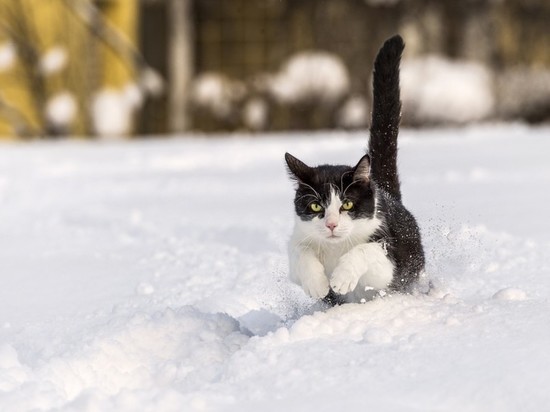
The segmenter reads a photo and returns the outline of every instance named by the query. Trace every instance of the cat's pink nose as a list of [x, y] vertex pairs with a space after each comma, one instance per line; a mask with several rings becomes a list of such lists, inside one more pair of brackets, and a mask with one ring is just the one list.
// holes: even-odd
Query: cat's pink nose
[[325, 224], [327, 228], [328, 228], [332, 231], [334, 231], [334, 230], [338, 225], [337, 223], [333, 222], [326, 222], [326, 224]]

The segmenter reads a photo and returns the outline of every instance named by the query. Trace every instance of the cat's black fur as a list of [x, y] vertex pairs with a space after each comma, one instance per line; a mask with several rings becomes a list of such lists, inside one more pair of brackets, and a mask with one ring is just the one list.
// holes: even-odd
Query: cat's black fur
[[373, 107], [368, 152], [371, 158], [371, 176], [377, 185], [397, 200], [401, 200], [401, 194], [397, 168], [397, 142], [401, 112], [399, 77], [399, 67], [402, 53], [404, 49], [404, 43], [401, 37], [397, 35], [387, 40], [379, 52], [375, 60], [373, 78]]
[[[396, 35], [385, 42], [375, 59], [373, 81], [373, 109], [368, 152], [355, 167], [324, 165], [316, 167], [310, 167], [287, 153], [285, 157], [291, 175], [298, 183], [294, 204], [296, 213], [301, 220], [311, 220], [315, 215], [309, 207], [313, 191], [328, 201], [331, 186], [337, 187], [340, 193], [345, 192], [345, 198], [354, 201], [354, 209], [350, 213], [352, 219], [371, 218], [375, 212], [375, 205], [384, 224], [363, 242], [378, 242], [387, 249], [387, 257], [394, 265], [393, 280], [388, 289], [396, 291], [408, 291], [423, 269], [425, 261], [419, 228], [413, 216], [402, 204], [400, 186], [397, 168], [397, 140], [399, 128], [401, 106], [399, 84], [399, 65], [404, 46], [402, 38]], [[344, 299], [331, 290], [324, 300], [330, 304], [340, 304]], [[357, 181], [357, 176], [368, 173], [369, 179]]]

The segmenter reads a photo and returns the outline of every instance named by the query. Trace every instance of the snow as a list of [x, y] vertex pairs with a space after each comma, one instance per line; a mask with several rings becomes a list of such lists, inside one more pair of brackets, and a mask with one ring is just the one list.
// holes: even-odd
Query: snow
[[493, 298], [499, 300], [525, 300], [527, 297], [526, 293], [522, 290], [517, 288], [506, 288], [499, 291], [493, 295]]
[[144, 92], [148, 93], [152, 96], [157, 97], [163, 94], [165, 90], [164, 80], [160, 74], [151, 68], [146, 68], [141, 70], [139, 80], [140, 85]]
[[93, 98], [92, 105], [92, 117], [94, 128], [98, 135], [103, 137], [110, 138], [127, 135], [131, 131], [132, 123], [132, 117], [137, 104], [139, 106], [139, 98], [130, 86], [122, 90], [119, 90], [111, 88], [103, 89], [97, 92]]
[[349, 75], [346, 66], [339, 57], [328, 52], [312, 51], [304, 51], [295, 54], [289, 58], [278, 73], [268, 78], [268, 89], [277, 101], [283, 104], [298, 104], [311, 101], [315, 101], [321, 104], [333, 104], [343, 97], [348, 93], [350, 85]]
[[263, 99], [259, 97], [253, 97], [246, 102], [243, 108], [243, 123], [251, 130], [257, 131], [265, 129], [268, 120], [269, 110], [268, 103]]
[[13, 43], [8, 41], [4, 41], [0, 46], [0, 73], [4, 71], [8, 70], [14, 65], [16, 58], [16, 49]]
[[416, 124], [465, 123], [479, 121], [489, 118], [495, 114], [495, 100], [493, 86], [493, 77], [490, 70], [481, 63], [447, 59], [443, 57], [433, 55], [414, 59], [404, 60], [401, 69], [401, 84], [404, 120]]
[[337, 115], [337, 121], [339, 126], [346, 128], [363, 128], [367, 126], [369, 122], [370, 107], [365, 97], [358, 95], [349, 98], [342, 106]]
[[143, 106], [144, 100], [143, 92], [137, 84], [133, 83], [129, 83], [123, 88], [122, 92], [128, 106], [133, 110], [139, 109]]
[[246, 92], [246, 88], [240, 81], [230, 79], [226, 76], [215, 72], [210, 72], [199, 75], [193, 82], [190, 97], [192, 103], [197, 107], [208, 109], [218, 118], [223, 119], [229, 117], [235, 109], [235, 104], [243, 98]]
[[42, 74], [46, 76], [55, 74], [61, 71], [66, 67], [68, 59], [68, 55], [66, 49], [61, 46], [54, 46], [47, 50], [41, 57], [39, 65], [39, 68]]
[[46, 115], [49, 121], [54, 124], [60, 126], [67, 126], [74, 121], [78, 108], [75, 97], [69, 91], [63, 91], [53, 96], [47, 101], [46, 108]]
[[[494, 125], [460, 129], [403, 131], [399, 144], [404, 199], [421, 224], [428, 261], [427, 274], [418, 293], [411, 295], [388, 294], [364, 304], [353, 304], [327, 309], [314, 302], [287, 279], [286, 243], [292, 228], [292, 185], [284, 169], [283, 152], [290, 151], [308, 163], [356, 163], [366, 144], [365, 133], [336, 133], [180, 138], [122, 142], [67, 141], [1, 144], [0, 158], [0, 411], [182, 411], [216, 410], [235, 411], [372, 410], [540, 411], [548, 404], [550, 320], [550, 221], [547, 217], [550, 141], [548, 128]], [[426, 293], [428, 280], [434, 285]]]

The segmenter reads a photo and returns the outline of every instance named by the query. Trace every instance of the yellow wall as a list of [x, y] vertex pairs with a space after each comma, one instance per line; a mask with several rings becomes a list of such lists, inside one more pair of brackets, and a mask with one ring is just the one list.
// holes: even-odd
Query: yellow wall
[[[19, 46], [17, 63], [7, 70], [0, 70], [0, 97], [14, 109], [32, 129], [45, 132], [44, 105], [49, 98], [57, 93], [66, 91], [71, 93], [77, 101], [78, 115], [66, 131], [69, 134], [89, 135], [93, 130], [90, 118], [90, 99], [95, 91], [108, 87], [120, 89], [134, 78], [130, 56], [112, 48], [91, 34], [89, 28], [78, 13], [68, 7], [65, 0], [3, 0], [0, 4], [0, 46], [11, 38], [16, 37], [14, 43], [18, 45], [17, 37], [23, 39], [39, 57], [47, 51], [59, 46], [67, 51], [67, 64], [63, 70], [46, 76], [37, 74], [36, 67], [30, 67], [19, 56], [25, 47]], [[130, 44], [135, 44], [137, 28], [138, 0], [103, 0], [94, 2], [106, 22], [110, 25]], [[16, 135], [13, 126], [14, 110], [8, 114], [0, 108], [0, 138]], [[74, 4], [91, 0], [69, 0]]]

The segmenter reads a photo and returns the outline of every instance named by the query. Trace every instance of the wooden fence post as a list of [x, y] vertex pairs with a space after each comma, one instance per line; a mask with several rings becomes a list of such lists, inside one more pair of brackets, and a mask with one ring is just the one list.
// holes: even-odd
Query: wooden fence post
[[189, 115], [187, 105], [190, 84], [194, 68], [194, 50], [193, 43], [194, 39], [192, 13], [192, 0], [168, 0], [169, 32], [169, 99], [169, 130], [173, 133], [181, 133], [189, 129], [190, 125]]

